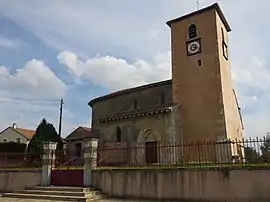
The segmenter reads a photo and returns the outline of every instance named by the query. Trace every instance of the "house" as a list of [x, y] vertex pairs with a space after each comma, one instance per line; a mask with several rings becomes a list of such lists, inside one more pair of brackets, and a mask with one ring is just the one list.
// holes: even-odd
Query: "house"
[[6, 142], [14, 142], [27, 144], [31, 139], [34, 136], [35, 132], [34, 130], [26, 129], [17, 127], [15, 123], [13, 125], [5, 129], [1, 132], [0, 133], [0, 141], [1, 143]]
[[75, 159], [73, 160], [77, 163], [72, 163], [78, 165], [82, 165], [83, 163], [83, 148], [84, 140], [94, 138], [91, 128], [82, 126], [79, 126], [73, 131], [64, 139], [66, 146], [66, 150], [69, 160]]
[[[208, 149], [208, 154], [202, 154], [203, 150], [195, 146], [186, 150], [181, 150], [168, 149], [170, 144], [180, 144], [184, 142], [213, 141], [214, 142], [226, 139], [242, 139], [243, 125], [231, 74], [228, 37], [231, 29], [219, 5], [216, 3], [210, 6], [169, 21], [165, 24], [169, 26], [171, 35], [172, 73], [172, 79], [149, 84], [119, 91], [93, 99], [88, 103], [92, 110], [92, 130], [99, 130], [99, 147], [102, 151], [106, 151], [106, 164], [125, 164], [166, 163], [172, 159], [179, 162], [182, 158], [191, 161], [205, 160], [220, 161], [220, 152], [226, 154], [233, 149], [218, 149], [214, 146]], [[143, 149], [128, 149], [124, 148], [145, 148]], [[117, 148], [118, 153], [112, 153]]]

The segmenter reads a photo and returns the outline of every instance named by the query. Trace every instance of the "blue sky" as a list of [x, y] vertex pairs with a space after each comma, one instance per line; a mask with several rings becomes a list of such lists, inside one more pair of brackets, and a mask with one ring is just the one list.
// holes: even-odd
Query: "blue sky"
[[[196, 10], [196, 0], [169, 0], [127, 1], [122, 0], [110, 1], [106, 0], [92, 1], [85, 0], [71, 1], [58, 0], [54, 1], [28, 0], [29, 1], [0, 0], [0, 130], [17, 121], [19, 126], [34, 129], [44, 116], [58, 128], [59, 100], [63, 97], [65, 102], [64, 107], [63, 134], [65, 136], [75, 127], [79, 125], [89, 125], [91, 117], [91, 110], [86, 103], [93, 98], [117, 90], [170, 78], [171, 74], [170, 66], [170, 29], [165, 25], [166, 21], [192, 11]], [[270, 115], [270, 96], [269, 37], [270, 31], [268, 20], [270, 16], [267, 8], [270, 4], [267, 0], [261, 0], [260, 4], [250, 0], [220, 0], [219, 2], [233, 30], [230, 34], [230, 55], [232, 72], [240, 104], [242, 108], [245, 128], [245, 136], [264, 136], [269, 129]], [[24, 101], [6, 97], [23, 97], [44, 100], [52, 100], [44, 102]], [[201, 8], [216, 2], [212, 0], [201, 0]]]

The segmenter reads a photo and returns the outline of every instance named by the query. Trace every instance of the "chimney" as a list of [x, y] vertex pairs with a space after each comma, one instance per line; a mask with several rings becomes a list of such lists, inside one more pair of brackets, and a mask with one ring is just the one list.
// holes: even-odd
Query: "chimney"
[[13, 123], [12, 126], [12, 128], [16, 129], [17, 126], [16, 123]]

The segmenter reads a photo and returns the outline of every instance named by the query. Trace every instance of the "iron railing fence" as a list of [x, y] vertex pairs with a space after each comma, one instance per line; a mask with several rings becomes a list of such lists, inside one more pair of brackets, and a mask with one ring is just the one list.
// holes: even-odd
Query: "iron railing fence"
[[67, 150], [60, 150], [55, 152], [55, 164], [54, 162], [55, 167], [59, 168], [64, 167], [81, 166], [83, 166], [84, 162], [84, 151], [83, 149], [79, 150], [73, 150], [69, 149]]
[[[143, 167], [147, 168], [160, 167], [189, 167], [193, 168], [234, 166], [239, 167], [270, 167], [270, 136], [258, 138], [227, 140], [219, 141], [207, 141], [187, 142], [164, 144], [154, 142], [148, 142], [140, 144], [130, 144], [124, 142], [99, 144], [97, 151], [97, 159], [94, 159], [97, 163], [96, 169], [121, 168], [139, 168]], [[17, 153], [13, 152], [11, 153], [0, 153], [0, 168], [36, 168], [42, 166], [42, 153], [24, 152]], [[79, 151], [78, 150], [73, 150], [55, 151], [54, 167], [81, 166], [84, 164], [84, 150]]]
[[97, 151], [98, 155], [97, 164], [98, 169], [113, 167], [117, 168], [122, 167], [132, 168], [149, 167], [184, 167], [182, 168], [190, 167], [194, 168], [209, 167], [222, 167], [226, 166], [247, 167], [253, 166], [262, 167], [270, 166], [270, 136], [259, 138], [242, 139], [215, 141], [204, 141], [188, 142], [164, 144], [160, 144], [156, 142], [148, 142], [141, 144], [134, 144], [131, 146], [126, 143], [112, 143], [101, 145]]
[[0, 169], [19, 168], [23, 169], [24, 168], [38, 168], [42, 166], [42, 154], [38, 153], [28, 152], [12, 152], [8, 153], [6, 152], [4, 153], [0, 153]]

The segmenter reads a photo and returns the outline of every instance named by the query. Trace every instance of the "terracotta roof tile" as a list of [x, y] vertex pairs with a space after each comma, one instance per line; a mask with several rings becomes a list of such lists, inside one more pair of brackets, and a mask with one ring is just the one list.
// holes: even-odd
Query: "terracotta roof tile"
[[36, 132], [37, 131], [27, 129], [19, 128], [13, 128], [14, 130], [24, 135], [28, 138], [31, 139], [34, 135]]

